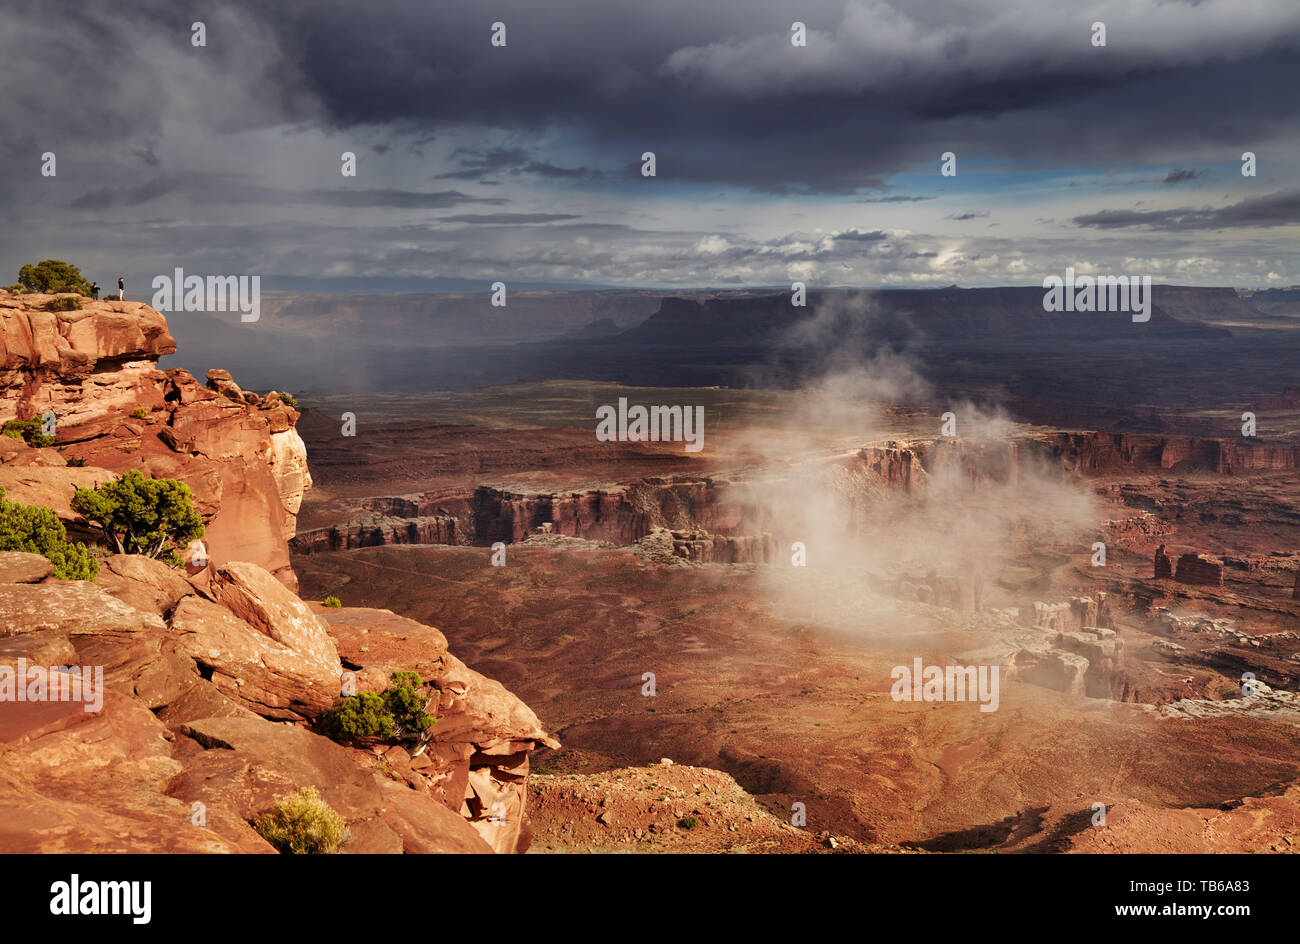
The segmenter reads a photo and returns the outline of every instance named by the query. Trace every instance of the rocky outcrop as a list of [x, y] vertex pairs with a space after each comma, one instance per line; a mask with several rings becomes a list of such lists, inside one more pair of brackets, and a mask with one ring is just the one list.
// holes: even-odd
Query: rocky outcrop
[[1036, 601], [1025, 607], [989, 608], [967, 622], [965, 627], [985, 634], [988, 641], [959, 655], [964, 660], [1005, 665], [1007, 679], [1018, 679], [1073, 695], [1122, 701], [1133, 700], [1143, 673], [1127, 658], [1125, 642], [1116, 631], [1102, 624], [1112, 620], [1110, 594], [1099, 592], [1054, 603]]
[[1024, 645], [1012, 656], [1009, 677], [1022, 679], [1031, 683], [1073, 695], [1083, 696], [1087, 694], [1087, 675], [1089, 668], [1089, 660], [1079, 654], [1055, 647], [1054, 640], [1044, 640]]
[[652, 524], [649, 514], [631, 501], [626, 487], [620, 486], [607, 490], [595, 489], [580, 493], [527, 495], [486, 487], [478, 489], [473, 498], [472, 516], [474, 540], [483, 543], [522, 541], [531, 531], [549, 522], [555, 534], [621, 543], [632, 543], [647, 533]]
[[1034, 601], [1029, 607], [1021, 608], [1020, 621], [1023, 625], [1039, 627], [1060, 632], [1067, 632], [1107, 625], [1112, 620], [1107, 592], [1098, 591], [1092, 596], [1073, 597], [1069, 600], [1056, 603]]
[[932, 570], [922, 578], [899, 577], [891, 583], [886, 582], [894, 596], [906, 600], [953, 609], [962, 613], [976, 612], [983, 607], [984, 582], [981, 576], [973, 573], [962, 575], [940, 574]]
[[346, 820], [350, 837], [341, 850], [350, 853], [484, 853], [492, 851], [465, 819], [443, 805], [413, 791], [409, 785], [358, 766], [354, 752], [297, 726], [272, 723], [257, 717], [201, 718], [179, 725], [178, 732], [202, 748], [167, 785], [167, 794], [189, 806], [202, 802], [209, 826], [241, 844], [241, 851], [261, 851], [267, 844], [247, 825], [280, 797], [295, 792], [301, 784], [317, 784], [321, 797]]
[[1153, 578], [1157, 580], [1173, 578], [1173, 569], [1171, 561], [1165, 550], [1166, 545], [1160, 544], [1155, 552], [1154, 559]]
[[752, 536], [731, 536], [715, 535], [703, 530], [671, 531], [674, 555], [695, 563], [758, 564], [770, 564], [775, 556], [776, 546], [771, 534]]
[[938, 438], [868, 444], [859, 454], [885, 481], [904, 491], [912, 491], [929, 476], [943, 474], [949, 483], [965, 481], [974, 487], [985, 481], [1016, 485], [1028, 464], [1038, 470], [1056, 467], [1067, 476], [1089, 476], [1190, 471], [1208, 471], [1225, 476], [1300, 468], [1300, 447], [1241, 437], [1230, 439], [1089, 431], [1038, 433], [1009, 440], [995, 439]]
[[49, 296], [0, 294], [0, 420], [28, 419], [52, 413], [57, 426], [54, 448], [0, 452], [0, 483], [14, 500], [50, 507], [76, 529], [78, 522], [68, 505], [76, 486], [94, 486], [134, 467], [152, 476], [180, 479], [189, 486], [208, 530], [204, 540], [210, 560], [251, 560], [267, 568], [289, 587], [297, 586], [289, 561], [287, 541], [294, 533], [303, 490], [311, 486], [304, 446], [294, 427], [299, 415], [276, 395], [261, 396], [240, 390], [225, 371], [212, 371], [212, 390], [181, 369], [158, 370], [157, 359], [176, 350], [163, 316], [147, 306], [133, 302], [83, 301], [83, 309], [48, 313], [43, 307]]
[[1058, 633], [1054, 640], [1054, 646], [1058, 649], [1072, 653], [1086, 660], [1084, 679], [1084, 693], [1090, 697], [1122, 700], [1127, 686], [1124, 642], [1111, 628], [1095, 627], [1074, 632]]
[[[277, 800], [303, 786], [315, 786], [349, 825], [344, 852], [521, 852], [529, 843], [524, 784], [533, 749], [558, 746], [530, 710], [501, 685], [478, 674], [451, 655], [441, 632], [380, 611], [314, 610], [298, 598], [287, 552], [303, 492], [311, 483], [295, 411], [285, 396], [244, 392], [225, 371], [212, 371], [205, 387], [184, 370], [157, 370], [157, 358], [176, 349], [161, 315], [142, 304], [92, 301], [74, 312], [46, 312], [43, 296], [0, 295], [0, 419], [27, 419], [52, 412], [57, 424], [55, 446], [38, 448], [0, 437], [0, 485], [13, 500], [52, 508], [77, 537], [92, 533], [69, 507], [75, 488], [94, 486], [130, 469], [186, 482], [206, 526], [207, 565], [183, 571], [137, 555], [102, 558], [97, 583], [55, 581], [49, 560], [32, 554], [0, 553], [0, 753], [0, 847], [7, 851], [128, 852], [273, 852], [250, 823]], [[415, 669], [434, 690], [437, 726], [429, 746], [412, 754], [391, 744], [377, 752], [338, 745], [311, 729], [356, 671], [373, 690], [386, 689], [391, 671]], [[32, 666], [72, 692], [69, 669], [97, 682], [74, 699], [53, 697], [53, 683], [27, 683]]]
[[[349, 822], [348, 852], [521, 852], [529, 842], [524, 786], [531, 752], [539, 746], [558, 747], [528, 708], [506, 689], [456, 660], [441, 632], [384, 611], [311, 608], [255, 563], [230, 562], [187, 577], [157, 561], [122, 554], [104, 559], [99, 584], [50, 580], [44, 558], [23, 553], [0, 555], [0, 678], [22, 665], [98, 667], [102, 672], [101, 704], [7, 698], [0, 724], [7, 765], [0, 775], [0, 810], [38, 809], [40, 817], [10, 817], [0, 831], [9, 851], [272, 851], [249, 823], [281, 796], [310, 784]], [[395, 745], [379, 752], [343, 747], [313, 732], [307, 724], [337, 698], [345, 672], [340, 652], [362, 689], [383, 690], [392, 671], [413, 669], [437, 692], [434, 733], [428, 749], [413, 756]]]
[[534, 713], [499, 684], [470, 669], [448, 652], [447, 640], [441, 632], [384, 610], [318, 607], [317, 612], [327, 620], [347, 664], [356, 667], [358, 688], [376, 690], [384, 688], [392, 671], [414, 671], [441, 693], [435, 713], [438, 719], [427, 750], [413, 757], [399, 746], [382, 756], [401, 778], [437, 796], [444, 805], [460, 813], [495, 852], [523, 850], [529, 841], [525, 804], [530, 752], [540, 745], [560, 746], [543, 730]]
[[658, 527], [680, 532], [705, 531], [712, 535], [739, 536], [772, 533], [780, 544], [789, 536], [802, 533], [800, 497], [811, 479], [843, 503], [843, 519], [849, 528], [874, 500], [889, 492], [912, 494], [941, 485], [944, 489], [976, 490], [991, 485], [1015, 490], [1026, 471], [1058, 468], [1063, 476], [1204, 469], [1229, 474], [1296, 468], [1300, 450], [1253, 441], [1088, 432], [1035, 435], [1011, 440], [946, 438], [870, 442], [849, 455], [821, 459], [773, 475], [650, 476], [633, 482], [562, 493], [524, 492], [487, 485], [470, 490], [361, 499], [354, 506], [363, 513], [343, 523], [303, 532], [294, 541], [295, 552], [306, 553], [397, 543], [449, 543], [482, 545], [519, 542], [545, 524], [559, 535], [626, 545], [640, 541]]
[[1219, 560], [1197, 552], [1180, 555], [1175, 572], [1175, 579], [1182, 583], [1207, 586], [1223, 586], [1223, 563]]
[[1112, 628], [1096, 627], [1059, 631], [1040, 626], [1019, 629], [1011, 634], [1012, 646], [1007, 658], [1009, 678], [1016, 678], [1069, 694], [1112, 700], [1128, 700], [1133, 686], [1124, 642]]
[[926, 473], [918, 451], [893, 441], [880, 444], [871, 444], [862, 448], [857, 454], [871, 474], [890, 487], [909, 492], [922, 486], [926, 477]]
[[85, 302], [81, 310], [48, 312], [44, 306], [56, 296], [34, 294], [18, 296], [0, 291], [0, 410], [6, 418], [36, 416], [51, 410], [62, 424], [74, 425], [110, 413], [126, 416], [136, 407], [154, 408], [162, 405], [156, 359], [175, 352], [176, 346], [162, 315], [147, 306], [131, 302]]
[[15, 584], [38, 583], [51, 576], [53, 572], [53, 564], [42, 555], [20, 552], [0, 552], [0, 584]]
[[[1158, 580], [1171, 578], [1183, 584], [1206, 586], [1222, 586], [1224, 563], [1219, 558], [1189, 549], [1174, 548], [1170, 545], [1160, 544], [1155, 553], [1153, 577]], [[1171, 551], [1179, 554], [1176, 564], [1171, 563]]]

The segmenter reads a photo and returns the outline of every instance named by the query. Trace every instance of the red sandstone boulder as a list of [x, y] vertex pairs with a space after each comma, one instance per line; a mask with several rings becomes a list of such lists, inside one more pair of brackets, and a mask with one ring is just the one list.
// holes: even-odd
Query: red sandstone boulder
[[217, 601], [261, 632], [291, 649], [322, 672], [336, 680], [341, 670], [337, 649], [325, 626], [300, 599], [277, 582], [264, 570], [256, 565], [242, 562], [232, 562], [215, 569], [211, 584], [211, 592]]
[[203, 802], [211, 819], [236, 830], [270, 808], [277, 800], [305, 786], [316, 786], [324, 800], [346, 820], [351, 837], [339, 851], [361, 853], [484, 852], [492, 851], [465, 820], [431, 798], [384, 780], [358, 766], [351, 750], [297, 726], [273, 723], [259, 718], [207, 718], [182, 725], [181, 731], [205, 749], [187, 762], [185, 771], [171, 782], [167, 793], [188, 803]]
[[474, 671], [448, 652], [445, 636], [436, 629], [396, 615], [385, 609], [314, 607], [326, 621], [349, 665], [357, 665], [357, 690], [383, 691], [393, 671], [414, 671], [442, 693], [434, 713], [437, 719], [427, 750], [406, 762], [431, 781], [432, 789], [445, 805], [464, 816], [495, 852], [524, 851], [531, 837], [525, 810], [525, 785], [530, 753], [539, 746], [558, 747], [559, 743], [547, 734], [533, 712], [504, 686]]
[[8, 704], [0, 715], [0, 741], [4, 746], [4, 764], [0, 766], [0, 848], [9, 853], [200, 852], [249, 851], [210, 828], [194, 824], [192, 806], [163, 793], [168, 782], [183, 771], [181, 763], [174, 758], [169, 732], [148, 709], [134, 699], [108, 692], [101, 712], [86, 713], [80, 703], [68, 702]]
[[39, 583], [53, 574], [53, 564], [42, 555], [22, 552], [0, 552], [0, 584], [25, 583], [23, 584]]
[[[368, 753], [335, 744], [295, 724], [274, 723], [263, 716], [300, 720], [320, 711], [337, 696], [341, 666], [323, 622], [265, 571], [248, 564], [230, 564], [190, 580], [158, 561], [118, 555], [104, 561], [105, 588], [84, 582], [0, 583], [0, 623], [15, 635], [0, 638], [0, 664], [102, 665], [106, 690], [102, 710], [87, 712], [83, 703], [23, 703], [0, 712], [0, 741], [7, 753], [0, 781], [0, 842], [9, 851], [271, 851], [248, 823], [283, 795], [313, 784], [346, 819], [352, 836], [344, 852], [456, 852], [523, 851], [529, 840], [524, 787], [529, 753], [540, 743], [555, 746], [526, 707], [497, 683], [485, 679], [448, 654], [442, 633], [384, 611], [336, 612], [356, 647], [376, 654], [361, 675], [382, 688], [390, 671], [414, 667], [441, 691], [435, 741], [415, 759], [400, 747], [389, 747], [379, 767], [367, 762]], [[46, 569], [24, 555], [4, 555], [0, 564], [29, 579]]]
[[117, 599], [137, 609], [163, 617], [169, 614], [183, 597], [197, 593], [197, 588], [181, 572], [158, 560], [135, 554], [129, 555], [113, 555], [103, 559], [96, 581], [99, 587]]
[[291, 720], [312, 717], [329, 707], [338, 695], [341, 665], [331, 669], [315, 658], [307, 657], [268, 636], [221, 605], [198, 596], [183, 598], [171, 618], [171, 629], [179, 635], [179, 648], [227, 698], [259, 714], [274, 718]]
[[56, 580], [40, 584], [14, 584], [0, 585], [0, 637], [46, 631], [54, 631], [71, 634], [115, 631], [128, 633], [141, 632], [148, 626], [161, 627], [161, 620], [151, 614], [145, 614], [121, 603], [90, 582]]

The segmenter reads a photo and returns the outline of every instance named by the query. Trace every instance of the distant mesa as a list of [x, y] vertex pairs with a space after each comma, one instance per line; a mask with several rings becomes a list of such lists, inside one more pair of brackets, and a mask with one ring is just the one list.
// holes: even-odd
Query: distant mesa
[[609, 337], [622, 333], [623, 329], [610, 318], [606, 317], [591, 322], [579, 328], [567, 332], [560, 336], [560, 340], [582, 340]]
[[862, 341], [883, 342], [913, 338], [1061, 338], [1096, 340], [1157, 334], [1183, 338], [1230, 337], [1229, 329], [1204, 322], [1258, 319], [1259, 314], [1231, 288], [1155, 286], [1151, 320], [1134, 325], [1128, 312], [1044, 312], [1042, 289], [1035, 287], [908, 289], [809, 292], [807, 307], [793, 307], [788, 293], [763, 297], [691, 299], [668, 296], [651, 318], [621, 336], [620, 341], [667, 345], [763, 342], [770, 344], [819, 338], [839, 343], [847, 337]]

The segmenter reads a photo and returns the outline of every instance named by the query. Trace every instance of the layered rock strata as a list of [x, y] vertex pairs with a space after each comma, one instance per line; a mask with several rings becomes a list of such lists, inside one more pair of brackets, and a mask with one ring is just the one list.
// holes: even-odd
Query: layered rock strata
[[277, 395], [262, 396], [240, 390], [224, 371], [214, 371], [207, 387], [183, 369], [158, 370], [158, 359], [177, 349], [162, 315], [142, 303], [86, 300], [80, 310], [51, 312], [44, 309], [51, 296], [0, 294], [0, 420], [53, 417], [56, 441], [54, 449], [16, 450], [8, 446], [0, 459], [0, 482], [12, 500], [49, 506], [74, 527], [79, 523], [68, 506], [75, 488], [102, 483], [134, 467], [154, 477], [179, 479], [189, 486], [207, 529], [204, 540], [208, 557], [219, 564], [233, 559], [259, 563], [292, 589], [296, 586], [286, 542], [294, 533], [303, 493], [311, 484], [304, 445], [294, 426], [300, 414]]

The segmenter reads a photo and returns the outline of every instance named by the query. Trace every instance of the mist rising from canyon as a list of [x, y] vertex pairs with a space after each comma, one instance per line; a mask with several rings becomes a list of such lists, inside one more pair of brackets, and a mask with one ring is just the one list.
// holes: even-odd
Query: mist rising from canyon
[[[856, 294], [835, 298], [788, 331], [777, 351], [824, 352], [805, 387], [790, 394], [792, 405], [782, 426], [753, 431], [742, 438], [745, 452], [760, 456], [774, 477], [747, 495], [747, 501], [768, 501], [768, 507], [752, 518], [776, 522], [777, 554], [764, 585], [787, 615], [851, 629], [885, 629], [899, 613], [889, 588], [901, 580], [956, 579], [978, 594], [995, 579], [1011, 557], [1032, 547], [1086, 548], [1097, 510], [1092, 494], [1063, 475], [1059, 464], [1022, 451], [1014, 440], [1019, 427], [995, 401], [946, 400], [943, 388], [907, 341], [883, 347], [873, 341], [886, 331], [899, 338], [918, 339], [922, 333], [895, 311], [882, 311], [869, 294]], [[887, 411], [899, 408], [934, 413], [934, 434], [929, 438], [902, 442], [889, 437]]]

